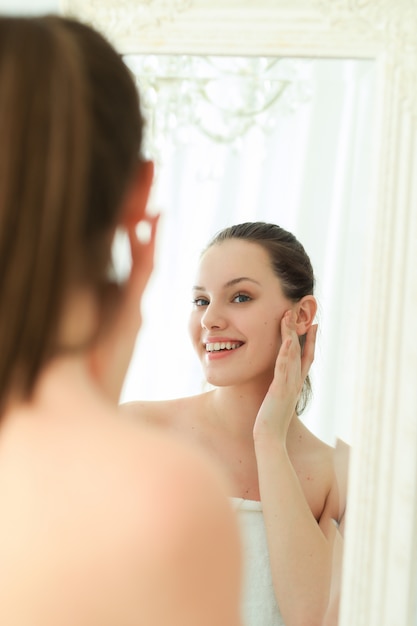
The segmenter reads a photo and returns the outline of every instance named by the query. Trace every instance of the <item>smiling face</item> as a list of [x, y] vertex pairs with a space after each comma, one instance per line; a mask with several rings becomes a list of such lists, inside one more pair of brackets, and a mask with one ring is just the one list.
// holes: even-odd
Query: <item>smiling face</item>
[[207, 249], [201, 260], [193, 293], [194, 304], [189, 326], [193, 345], [200, 359], [207, 381], [215, 386], [227, 386], [258, 380], [269, 384], [272, 378], [275, 362], [281, 342], [280, 323], [285, 312], [294, 306], [293, 302], [284, 296], [279, 279], [273, 271], [268, 254], [260, 244], [236, 239], [229, 239]]

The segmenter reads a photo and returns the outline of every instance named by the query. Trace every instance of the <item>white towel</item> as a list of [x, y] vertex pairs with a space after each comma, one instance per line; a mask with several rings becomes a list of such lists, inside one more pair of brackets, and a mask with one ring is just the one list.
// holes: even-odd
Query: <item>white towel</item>
[[257, 501], [246, 500], [241, 498], [231, 498], [233, 506], [237, 511], [243, 547], [244, 567], [242, 617], [244, 626], [284, 626], [275, 598], [273, 587], [267, 543], [261, 503]]

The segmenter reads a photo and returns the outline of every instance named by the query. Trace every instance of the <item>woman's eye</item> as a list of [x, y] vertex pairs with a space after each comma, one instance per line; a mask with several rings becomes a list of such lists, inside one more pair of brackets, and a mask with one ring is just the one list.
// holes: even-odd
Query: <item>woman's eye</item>
[[238, 294], [233, 298], [233, 302], [241, 303], [250, 301], [252, 298], [249, 296], [245, 294]]
[[210, 303], [209, 302], [207, 299], [200, 297], [201, 298], [196, 298], [192, 300], [192, 304], [198, 307], [205, 306], [206, 306]]

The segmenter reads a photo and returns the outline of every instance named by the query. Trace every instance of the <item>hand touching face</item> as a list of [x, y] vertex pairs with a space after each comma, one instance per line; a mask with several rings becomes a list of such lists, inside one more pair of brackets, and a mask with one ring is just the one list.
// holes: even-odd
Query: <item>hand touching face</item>
[[297, 312], [290, 310], [285, 313], [281, 323], [282, 342], [275, 365], [273, 379], [257, 416], [254, 428], [254, 437], [256, 442], [269, 441], [274, 438], [285, 444], [289, 425], [295, 413], [296, 406], [305, 380], [313, 362], [317, 329], [317, 325], [311, 325], [307, 331], [304, 349], [301, 350], [296, 327]]

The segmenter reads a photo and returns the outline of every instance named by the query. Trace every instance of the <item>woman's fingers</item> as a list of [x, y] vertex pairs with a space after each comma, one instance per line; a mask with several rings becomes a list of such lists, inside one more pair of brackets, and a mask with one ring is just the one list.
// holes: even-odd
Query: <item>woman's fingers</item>
[[132, 266], [131, 271], [130, 282], [134, 290], [139, 292], [139, 296], [143, 292], [153, 269], [157, 229], [159, 218], [159, 214], [154, 216], [147, 216], [144, 224], [146, 224], [146, 232], [142, 232], [138, 237], [136, 227], [129, 228], [128, 233], [131, 251]]
[[148, 216], [136, 226], [132, 226], [128, 232], [131, 250], [132, 262], [134, 266], [141, 263], [148, 265], [150, 260], [153, 263], [158, 222], [161, 215], [157, 214], [157, 215]]
[[275, 375], [279, 373], [284, 374], [287, 382], [291, 380], [297, 384], [301, 388], [312, 364], [314, 359], [315, 344], [318, 325], [316, 324], [310, 327], [306, 334], [306, 339], [302, 353], [296, 329], [296, 316], [294, 312], [290, 310], [285, 313], [282, 320], [281, 327], [282, 344], [278, 354]]
[[281, 327], [281, 345], [278, 354], [275, 366], [274, 379], [270, 389], [283, 398], [287, 396], [290, 391], [290, 395], [298, 388], [300, 373], [300, 350], [298, 337], [295, 331], [295, 323], [292, 311], [287, 311], [282, 318]]
[[311, 366], [314, 360], [315, 348], [318, 325], [314, 323], [307, 332], [305, 343], [301, 360], [301, 373], [303, 382], [307, 376]]
[[255, 423], [254, 434], [257, 438], [272, 432], [278, 437], [283, 439], [287, 436], [288, 428], [295, 411], [297, 402], [305, 380], [313, 360], [317, 325], [313, 326], [308, 330], [303, 352], [301, 348], [299, 338], [296, 329], [296, 314], [292, 311], [287, 311], [283, 317], [281, 324], [281, 344], [275, 365], [274, 378], [262, 405]]

